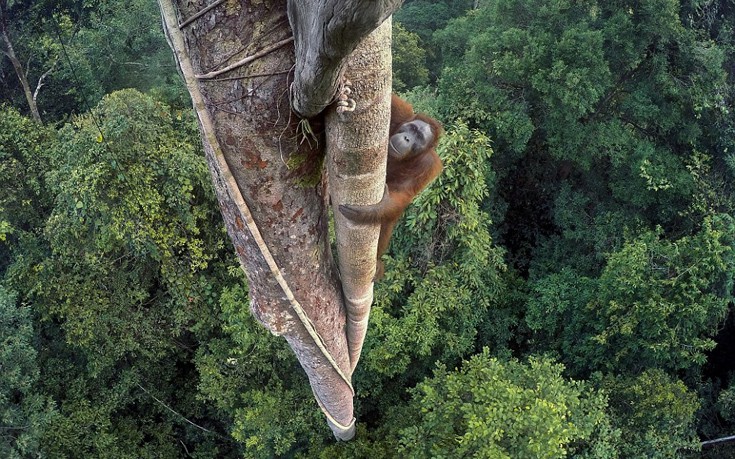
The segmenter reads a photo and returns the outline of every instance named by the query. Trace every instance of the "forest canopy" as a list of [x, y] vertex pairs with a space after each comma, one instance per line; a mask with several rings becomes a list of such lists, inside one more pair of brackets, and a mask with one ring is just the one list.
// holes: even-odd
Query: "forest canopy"
[[345, 457], [642, 458], [735, 458], [735, 445], [709, 441], [735, 435], [734, 285], [735, 275], [735, 6], [734, 0], [553, 1], [545, 0], [408, 0], [393, 17], [393, 87], [417, 109], [442, 121], [446, 132], [438, 148], [445, 170], [409, 207], [384, 258], [386, 277], [378, 284], [362, 358], [353, 378], [359, 429], [355, 441], [336, 444], [321, 417], [305, 376], [285, 342], [272, 336], [250, 315], [247, 284], [220, 216], [191, 105], [162, 31], [157, 4], [147, 1], [1, 1], [0, 95], [0, 456], [11, 458]]

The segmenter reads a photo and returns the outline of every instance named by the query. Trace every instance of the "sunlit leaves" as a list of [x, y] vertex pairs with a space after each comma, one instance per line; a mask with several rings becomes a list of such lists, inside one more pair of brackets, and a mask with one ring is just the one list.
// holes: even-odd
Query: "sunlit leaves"
[[[64, 318], [68, 339], [79, 345], [104, 349], [100, 363], [131, 351], [154, 355], [169, 346], [161, 335], [175, 336], [191, 317], [194, 306], [208, 302], [201, 290], [207, 282], [198, 277], [225, 242], [220, 228], [209, 226], [214, 214], [211, 190], [203, 157], [197, 155], [194, 130], [189, 120], [176, 122], [169, 108], [135, 91], [124, 91], [109, 95], [93, 113], [79, 118], [61, 130], [59, 142], [49, 156], [53, 170], [48, 176], [50, 190], [55, 196], [55, 206], [44, 228], [53, 255], [42, 262], [40, 299], [46, 305], [45, 314]], [[97, 142], [101, 134], [105, 141]]]
[[566, 381], [562, 376], [563, 367], [547, 360], [532, 359], [527, 364], [511, 361], [502, 363], [489, 357], [486, 350], [463, 364], [461, 370], [450, 372], [441, 367], [433, 377], [418, 385], [414, 393], [414, 406], [418, 419], [401, 430], [402, 452], [410, 457], [476, 457], [509, 458], [617, 457], [614, 447], [619, 435], [612, 427], [605, 411], [606, 401], [605, 397], [588, 389], [584, 384]]
[[29, 231], [40, 225], [48, 211], [50, 200], [44, 193], [45, 187], [44, 175], [49, 169], [48, 148], [54, 143], [54, 132], [20, 115], [15, 109], [5, 106], [0, 106], [0, 182], [2, 186], [0, 194], [0, 232], [7, 234], [13, 231]]

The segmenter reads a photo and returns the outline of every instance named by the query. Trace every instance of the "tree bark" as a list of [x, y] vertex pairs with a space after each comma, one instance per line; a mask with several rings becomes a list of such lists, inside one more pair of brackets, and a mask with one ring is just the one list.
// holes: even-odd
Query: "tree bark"
[[352, 97], [357, 102], [354, 112], [338, 114], [333, 110], [327, 111], [327, 155], [330, 191], [335, 223], [339, 267], [347, 312], [347, 334], [351, 366], [354, 371], [359, 359], [367, 328], [369, 313], [373, 298], [373, 278], [375, 274], [377, 243], [380, 228], [380, 224], [360, 225], [349, 221], [337, 210], [340, 204], [364, 205], [378, 203], [384, 194], [387, 156], [388, 128], [390, 117], [391, 83], [391, 22], [389, 18], [362, 41], [347, 61], [346, 77], [354, 83]]
[[17, 76], [22, 86], [33, 119], [38, 122], [42, 122], [37, 105], [21, 63], [16, 55], [7, 31], [6, 1], [3, 1], [0, 5], [0, 32], [4, 45], [4, 49], [0, 50], [4, 54], [9, 58], [13, 66]]
[[[197, 80], [194, 74], [204, 74], [256, 53], [269, 44], [282, 41], [290, 35], [284, 1], [268, 0], [257, 4], [225, 3], [189, 25], [181, 37], [177, 24], [207, 6], [204, 1], [189, 2], [177, 1], [179, 19], [170, 0], [159, 0], [166, 28], [199, 117], [204, 147], [224, 221], [249, 282], [252, 314], [271, 332], [286, 339], [305, 370], [316, 398], [337, 437], [346, 440], [354, 436], [353, 393], [349, 380], [351, 375], [345, 331], [345, 316], [340, 289], [329, 248], [326, 212], [326, 190], [320, 179], [319, 158], [321, 152], [310, 148], [308, 142], [298, 142], [296, 117], [291, 116], [288, 97], [287, 73], [294, 63], [293, 48], [287, 45], [278, 48], [245, 66], [241, 66], [219, 79]], [[247, 227], [250, 220], [246, 207], [252, 212], [252, 218], [280, 271], [309, 320], [305, 323], [299, 317], [253, 234]], [[317, 341], [309, 332], [309, 324], [319, 334]], [[334, 366], [323, 349], [334, 359]]]
[[293, 30], [297, 59], [291, 95], [293, 108], [299, 115], [308, 118], [319, 114], [333, 101], [341, 82], [347, 58], [364, 38], [381, 24], [401, 5], [402, 0], [288, 0], [289, 19]]
[[[286, 0], [264, 0], [258, 3], [194, 0], [159, 0], [165, 29], [196, 110], [207, 159], [225, 224], [249, 283], [252, 314], [274, 334], [286, 338], [307, 375], [317, 401], [337, 439], [350, 440], [355, 431], [351, 377], [357, 358], [351, 364], [351, 354], [358, 356], [372, 296], [372, 278], [378, 231], [363, 234], [361, 245], [372, 246], [372, 255], [354, 271], [348, 260], [357, 252], [345, 250], [345, 274], [352, 307], [349, 326], [340, 284], [330, 250], [328, 238], [327, 181], [322, 179], [321, 163], [324, 156], [324, 133], [317, 130], [317, 142], [306, 141], [296, 116], [291, 112], [288, 75], [296, 67], [321, 66], [319, 58], [305, 65], [294, 51], [294, 42], [286, 15]], [[361, 102], [360, 109], [339, 119], [330, 114], [328, 120], [339, 127], [330, 130], [331, 142], [347, 161], [357, 161], [345, 171], [335, 167], [336, 181], [359, 170], [368, 175], [354, 184], [340, 187], [335, 198], [353, 204], [378, 202], [384, 186], [390, 92], [390, 23], [356, 60], [355, 75], [362, 79], [355, 92]], [[350, 25], [332, 23], [312, 24], [317, 30], [351, 32]], [[339, 234], [357, 234], [366, 230], [340, 223]], [[340, 18], [362, 23], [362, 10], [354, 10]], [[361, 1], [362, 8], [375, 10], [374, 2]], [[334, 54], [344, 59], [354, 47]], [[347, 43], [360, 42], [355, 30]], [[338, 12], [352, 6], [334, 6]], [[377, 55], [371, 47], [383, 47]], [[358, 148], [346, 148], [345, 141]], [[337, 61], [335, 69], [346, 65]], [[311, 121], [318, 128], [319, 118]], [[381, 66], [371, 72], [369, 66]]]

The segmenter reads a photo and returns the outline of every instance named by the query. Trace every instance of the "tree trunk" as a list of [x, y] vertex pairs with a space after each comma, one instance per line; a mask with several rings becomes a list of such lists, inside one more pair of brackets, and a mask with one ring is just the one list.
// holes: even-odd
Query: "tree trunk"
[[[181, 34], [177, 25], [207, 6], [204, 1], [189, 2], [177, 1], [180, 20], [170, 0], [161, 0], [160, 4], [168, 33], [199, 117], [205, 151], [225, 223], [249, 282], [252, 314], [274, 334], [283, 336], [293, 349], [308, 377], [316, 398], [325, 413], [336, 437], [349, 440], [354, 434], [353, 395], [345, 329], [345, 316], [340, 289], [329, 248], [326, 212], [326, 191], [321, 179], [320, 150], [310, 148], [310, 142], [299, 142], [296, 117], [292, 116], [289, 105], [287, 75], [294, 62], [293, 46], [286, 44], [216, 79], [198, 80], [193, 74], [204, 74], [253, 55], [274, 43], [281, 43], [290, 36], [284, 1], [269, 0], [256, 4], [226, 2], [190, 24]], [[257, 227], [279, 270], [276, 274], [247, 225], [252, 221]], [[302, 321], [279, 280], [285, 281], [308, 319]]]
[[[159, 0], [167, 35], [197, 112], [205, 151], [224, 221], [249, 282], [252, 314], [274, 334], [285, 337], [308, 376], [314, 395], [337, 439], [350, 440], [355, 431], [351, 377], [363, 340], [371, 298], [378, 231], [346, 225], [339, 216], [338, 241], [351, 234], [361, 250], [341, 249], [350, 308], [348, 325], [342, 293], [329, 246], [326, 180], [321, 180], [325, 141], [318, 118], [311, 121], [317, 136], [314, 143], [291, 111], [288, 76], [294, 68], [321, 67], [321, 56], [304, 65], [302, 56], [295, 58], [293, 38], [286, 15], [286, 0], [265, 0], [256, 4], [218, 0], [209, 4], [204, 0]], [[377, 32], [375, 40], [357, 54], [350, 69], [360, 81], [355, 93], [360, 103], [355, 113], [329, 116], [333, 160], [345, 161], [345, 170], [339, 165], [333, 168], [337, 190], [334, 202], [369, 203], [380, 201], [384, 186], [390, 92], [390, 23]], [[324, 41], [332, 44], [329, 33], [353, 31], [349, 24], [335, 24], [335, 19], [327, 15], [323, 23], [308, 24], [325, 33]], [[336, 47], [334, 68], [341, 69], [351, 49]], [[363, 24], [361, 10], [337, 16]], [[356, 1], [374, 17], [376, 2], [360, 0]], [[353, 35], [348, 39], [333, 39], [347, 44], [360, 41], [361, 35]], [[337, 11], [350, 12], [351, 4], [333, 5]], [[357, 183], [343, 183], [342, 176], [356, 175]], [[363, 257], [357, 264], [353, 259], [358, 253]], [[395, 0], [385, 3], [395, 7], [400, 3]], [[300, 48], [311, 56], [308, 46]]]
[[21, 63], [16, 56], [10, 39], [7, 33], [5, 11], [1, 11], [0, 23], [2, 39], [4, 43], [4, 48], [1, 52], [9, 58], [20, 81], [33, 119], [38, 122], [42, 122], [37, 105]]
[[388, 131], [390, 116], [391, 84], [391, 22], [389, 18], [359, 44], [348, 60], [345, 75], [353, 84], [353, 97], [357, 104], [354, 112], [338, 114], [333, 110], [327, 113], [327, 155], [330, 191], [335, 219], [338, 260], [347, 314], [347, 332], [351, 366], [354, 371], [359, 359], [367, 328], [369, 313], [373, 298], [373, 278], [375, 273], [377, 244], [380, 224], [360, 225], [347, 220], [337, 209], [340, 204], [364, 205], [378, 203], [383, 196], [385, 184]]

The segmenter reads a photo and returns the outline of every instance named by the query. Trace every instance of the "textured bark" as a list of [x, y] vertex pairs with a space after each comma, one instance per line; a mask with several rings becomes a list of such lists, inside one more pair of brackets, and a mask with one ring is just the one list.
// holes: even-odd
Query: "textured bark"
[[[290, 36], [284, 0], [267, 0], [258, 3], [224, 2], [183, 29], [184, 36], [178, 43], [176, 22], [181, 23], [207, 6], [207, 1], [176, 1], [176, 11], [168, 0], [159, 0], [171, 41], [198, 114], [207, 158], [224, 221], [249, 282], [252, 313], [268, 330], [287, 339], [305, 371], [318, 402], [327, 415], [336, 437], [347, 440], [354, 435], [353, 396], [352, 388], [333, 367], [295, 312], [247, 227], [239, 195], [252, 211], [253, 219], [287, 282], [343, 374], [351, 376], [345, 330], [345, 315], [340, 288], [329, 249], [326, 212], [326, 189], [319, 177], [320, 150], [310, 150], [308, 142], [300, 143], [296, 130], [297, 119], [290, 113], [287, 74], [294, 64], [293, 45], [282, 46], [216, 79], [195, 80], [192, 74], [205, 74], [232, 64]], [[306, 185], [307, 179], [315, 177], [314, 184]], [[201, 93], [202, 100], [197, 101], [195, 93]], [[171, 21], [177, 10], [180, 18]], [[192, 68], [185, 68], [189, 57]]]
[[388, 128], [390, 117], [391, 83], [391, 23], [390, 18], [367, 37], [352, 54], [347, 62], [346, 77], [353, 82], [353, 92], [351, 96], [357, 104], [354, 112], [338, 114], [333, 110], [327, 114], [327, 155], [330, 191], [335, 218], [338, 260], [347, 314], [347, 332], [351, 366], [355, 368], [359, 359], [367, 328], [369, 313], [373, 298], [373, 278], [375, 273], [377, 244], [380, 224], [360, 225], [347, 220], [338, 210], [339, 204], [367, 205], [379, 202], [383, 196], [385, 185]]
[[375, 29], [401, 5], [402, 0], [288, 0], [289, 16], [295, 41], [297, 59], [291, 96], [294, 110], [300, 115], [308, 118], [316, 115], [324, 110], [333, 101], [342, 78], [347, 58], [365, 36]]
[[[321, 132], [319, 142], [304, 142], [297, 129], [298, 119], [291, 113], [289, 93], [309, 106], [324, 108], [332, 99], [346, 58], [363, 36], [369, 34], [401, 2], [311, 2], [319, 13], [330, 5], [332, 13], [321, 16], [310, 13], [308, 4], [283, 0], [264, 0], [253, 4], [234, 0], [159, 0], [167, 33], [197, 112], [205, 151], [224, 221], [249, 282], [252, 313], [268, 330], [287, 339], [307, 375], [317, 401], [336, 437], [345, 441], [354, 437], [353, 392], [350, 379], [362, 345], [370, 305], [378, 230], [352, 225], [337, 217], [350, 321], [348, 326], [341, 288], [329, 247], [326, 180], [322, 180], [321, 162], [325, 143]], [[356, 80], [354, 97], [359, 101], [355, 113], [327, 116], [331, 150], [330, 165], [336, 185], [334, 203], [367, 204], [381, 199], [385, 181], [385, 160], [390, 99], [390, 22], [386, 23], [353, 57], [348, 70]], [[299, 12], [289, 15], [297, 20], [297, 32], [293, 38], [286, 13], [286, 1]], [[289, 87], [288, 74], [296, 67], [297, 84]], [[320, 39], [309, 44], [307, 35], [317, 33]], [[324, 88], [313, 83], [330, 82]]]

